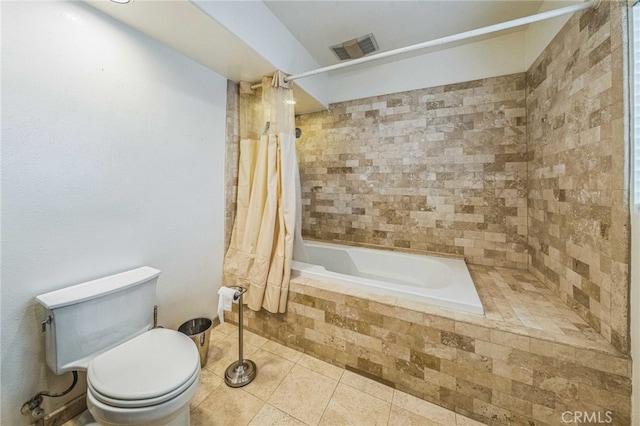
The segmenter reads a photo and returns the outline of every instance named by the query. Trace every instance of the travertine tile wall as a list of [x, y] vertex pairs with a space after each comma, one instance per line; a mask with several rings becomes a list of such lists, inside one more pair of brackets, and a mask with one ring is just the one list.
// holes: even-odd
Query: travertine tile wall
[[226, 127], [225, 156], [225, 242], [224, 240], [225, 254], [230, 243], [231, 233], [237, 205], [237, 194], [240, 134], [239, 123], [239, 85], [230, 80], [227, 80]]
[[629, 270], [628, 149], [624, 118], [625, 62], [626, 6], [624, 2], [603, 2], [598, 8], [574, 15], [531, 67], [527, 75], [527, 123], [529, 162], [528, 187], [528, 205], [529, 247], [532, 272], [571, 306], [596, 330], [622, 352], [629, 352], [628, 314]]
[[525, 74], [516, 74], [332, 104], [328, 111], [298, 116], [297, 123], [303, 133], [297, 144], [301, 175], [303, 206], [303, 236], [329, 241], [364, 243], [396, 248], [464, 255], [469, 263], [527, 268], [526, 175]]

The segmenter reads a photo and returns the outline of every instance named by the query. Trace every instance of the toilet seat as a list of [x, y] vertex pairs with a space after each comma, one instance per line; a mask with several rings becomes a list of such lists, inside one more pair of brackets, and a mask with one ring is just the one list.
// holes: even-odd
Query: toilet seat
[[153, 329], [103, 353], [92, 360], [87, 371], [88, 390], [96, 400], [112, 407], [130, 409], [148, 407], [164, 403], [179, 396], [200, 377], [200, 364], [198, 352], [190, 338], [173, 330], [163, 329]]
[[113, 407], [124, 408], [140, 408], [157, 405], [170, 400], [180, 395], [194, 383], [199, 377], [199, 373], [197, 370], [192, 377], [186, 382], [176, 389], [166, 394], [154, 398], [139, 400], [126, 400], [110, 398], [109, 396], [104, 395], [99, 392], [88, 382], [88, 389], [96, 400]]

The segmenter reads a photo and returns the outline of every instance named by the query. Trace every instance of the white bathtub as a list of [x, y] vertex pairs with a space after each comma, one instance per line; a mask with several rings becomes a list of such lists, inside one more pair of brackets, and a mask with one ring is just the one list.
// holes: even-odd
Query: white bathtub
[[292, 268], [292, 277], [298, 276], [322, 281], [335, 282], [381, 294], [390, 295], [475, 314], [483, 315], [484, 311], [477, 291], [464, 261], [456, 259], [434, 257], [316, 242], [305, 241], [305, 245], [309, 258], [309, 263], [294, 261]]

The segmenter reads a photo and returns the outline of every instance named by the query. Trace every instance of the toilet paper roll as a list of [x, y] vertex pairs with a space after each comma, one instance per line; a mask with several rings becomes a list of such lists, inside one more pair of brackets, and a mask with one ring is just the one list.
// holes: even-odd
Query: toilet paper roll
[[224, 310], [231, 311], [232, 307], [232, 303], [237, 303], [238, 296], [239, 294], [237, 290], [229, 287], [222, 286], [218, 292], [219, 296], [218, 309], [218, 314], [221, 324], [225, 323], [224, 322]]

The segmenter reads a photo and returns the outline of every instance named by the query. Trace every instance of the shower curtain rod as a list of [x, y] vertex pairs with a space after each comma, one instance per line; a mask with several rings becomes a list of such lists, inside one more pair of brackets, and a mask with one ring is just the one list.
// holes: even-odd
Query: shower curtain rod
[[[552, 10], [480, 28], [404, 47], [348, 61], [285, 77], [286, 82], [356, 65], [426, 48], [450, 43], [503, 30], [558, 17], [567, 14], [572, 13], [590, 8], [597, 8], [600, 4], [602, 0], [590, 0], [582, 3]], [[262, 87], [262, 84], [253, 84], [250, 89], [256, 89]]]

